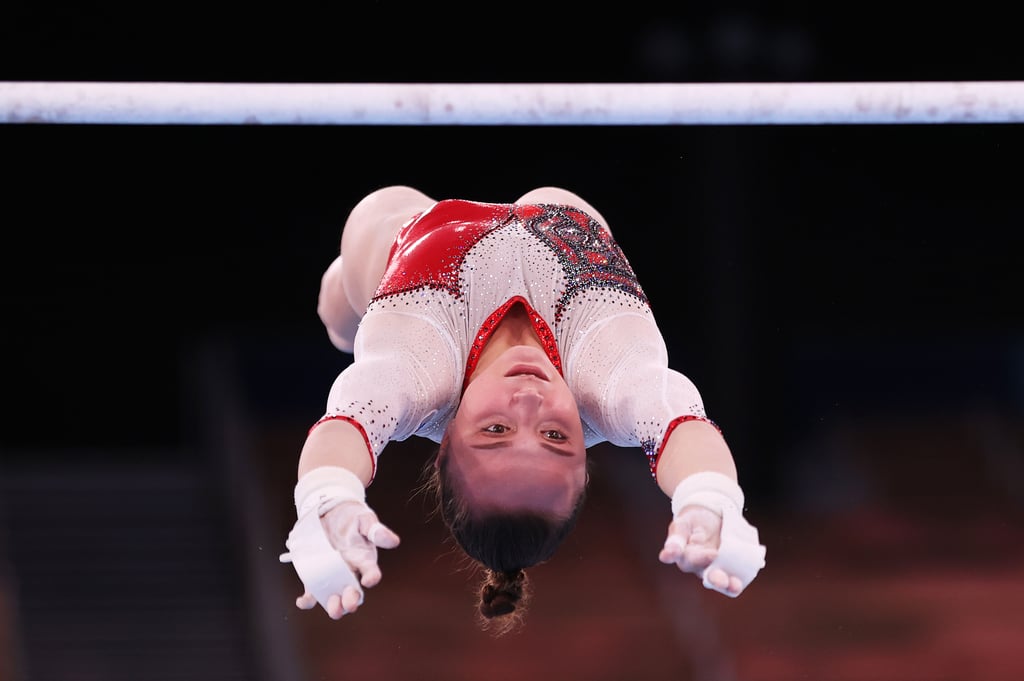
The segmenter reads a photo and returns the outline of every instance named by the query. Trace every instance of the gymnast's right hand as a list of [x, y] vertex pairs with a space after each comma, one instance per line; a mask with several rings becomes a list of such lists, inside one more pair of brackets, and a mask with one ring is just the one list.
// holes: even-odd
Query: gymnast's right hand
[[389, 549], [397, 547], [400, 541], [398, 535], [379, 521], [376, 514], [365, 502], [365, 492], [360, 481], [350, 472], [342, 468], [322, 467], [307, 473], [296, 487], [296, 503], [299, 517], [286, 542], [289, 552], [281, 556], [282, 562], [291, 562], [303, 583], [305, 591], [295, 602], [300, 609], [312, 609], [318, 602], [332, 619], [338, 619], [357, 610], [364, 600], [363, 587], [371, 587], [380, 582], [382, 574], [377, 562], [379, 548]]

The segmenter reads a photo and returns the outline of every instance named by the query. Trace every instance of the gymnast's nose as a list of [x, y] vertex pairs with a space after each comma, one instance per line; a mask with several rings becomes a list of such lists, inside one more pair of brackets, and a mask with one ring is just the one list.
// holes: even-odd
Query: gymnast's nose
[[513, 392], [511, 399], [511, 405], [521, 407], [519, 408], [536, 409], [543, 403], [543, 397], [539, 391], [531, 387], [523, 387]]

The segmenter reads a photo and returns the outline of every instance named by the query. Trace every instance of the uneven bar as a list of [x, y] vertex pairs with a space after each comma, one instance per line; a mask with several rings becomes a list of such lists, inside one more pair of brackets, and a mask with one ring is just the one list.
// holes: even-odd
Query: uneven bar
[[428, 126], [551, 125], [660, 126], [683, 125], [766, 125], [1024, 123], [1024, 81], [821, 82], [781, 83], [431, 83], [255, 83], [0, 81], [0, 124], [188, 125], [381, 125]]

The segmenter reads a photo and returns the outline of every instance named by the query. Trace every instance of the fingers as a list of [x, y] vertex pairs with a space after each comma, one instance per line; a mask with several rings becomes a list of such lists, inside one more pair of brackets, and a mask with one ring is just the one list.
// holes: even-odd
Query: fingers
[[363, 514], [359, 518], [359, 533], [367, 539], [370, 543], [379, 548], [390, 549], [397, 547], [400, 543], [400, 539], [397, 534], [379, 521], [373, 512]]
[[738, 577], [734, 576], [730, 576], [728, 590], [731, 593], [738, 595], [744, 588], [742, 580]]
[[737, 596], [743, 591], [743, 582], [738, 576], [728, 574], [725, 570], [719, 568], [711, 568], [705, 575], [704, 580], [706, 586], [726, 595], [733, 597]]
[[667, 541], [659, 554], [659, 560], [666, 564], [676, 564], [681, 571], [696, 574], [701, 572], [717, 558], [717, 549], [705, 546], [690, 544], [683, 546], [681, 541]]
[[721, 521], [718, 517], [705, 509], [692, 507], [685, 510], [669, 525], [669, 532], [664, 545], [659, 554], [659, 560], [666, 564], [674, 564], [683, 572], [702, 575], [707, 586], [730, 596], [736, 596], [742, 589], [742, 580], [719, 567], [711, 567], [719, 553]]
[[346, 587], [341, 598], [343, 609], [346, 614], [350, 614], [356, 612], [360, 604], [361, 597], [358, 591], [353, 587]]
[[685, 521], [674, 521], [670, 526], [668, 535], [664, 545], [659, 554], [659, 560], [666, 564], [676, 564], [681, 571], [691, 573], [700, 573], [717, 557], [717, 538], [710, 535], [705, 527], [698, 525], [693, 525]]
[[329, 598], [325, 608], [328, 615], [333, 619], [338, 620], [346, 614], [341, 598], [338, 594], [332, 594]]
[[370, 543], [371, 547], [368, 551], [351, 552], [346, 555], [347, 560], [360, 577], [360, 584], [365, 587], [372, 587], [379, 583], [382, 577], [381, 571], [377, 563], [377, 548], [383, 548], [387, 549], [397, 547], [400, 541], [398, 535], [379, 521], [373, 511], [359, 515], [357, 522], [357, 532]]
[[[338, 619], [344, 615], [355, 612], [359, 605], [359, 594], [353, 587], [347, 587], [341, 596], [334, 594], [328, 600], [325, 609], [333, 619]], [[310, 592], [306, 592], [296, 600], [296, 606], [301, 609], [306, 610], [314, 608], [317, 604], [316, 598]]]
[[[382, 580], [382, 572], [377, 563], [379, 549], [397, 547], [400, 541], [398, 535], [378, 520], [376, 515], [363, 504], [342, 503], [329, 510], [324, 516], [310, 515], [311, 520], [301, 527], [303, 534], [294, 529], [288, 540], [307, 553], [296, 554], [294, 549], [290, 554], [282, 555], [280, 559], [294, 562], [297, 554], [301, 559], [296, 568], [303, 580], [312, 579], [309, 583], [319, 585], [315, 595], [308, 590], [294, 602], [301, 609], [312, 609], [318, 602], [332, 619], [338, 619], [357, 610], [363, 599], [363, 588], [377, 585]], [[320, 539], [321, 546], [310, 540]]]
[[736, 596], [744, 589], [740, 578], [729, 574], [721, 568], [715, 568], [707, 569], [713, 562], [717, 555], [717, 550], [704, 547], [684, 546], [681, 540], [671, 536], [659, 555], [659, 560], [666, 564], [676, 564], [682, 572], [704, 575], [704, 579], [709, 587], [727, 595]]
[[376, 585], [381, 581], [382, 573], [374, 558], [365, 561], [353, 564], [353, 567], [359, 576], [359, 580], [361, 585], [368, 588]]
[[685, 553], [687, 546], [686, 540], [681, 536], [674, 534], [670, 534], [659, 554], [659, 559], [662, 563], [671, 564], [681, 560]]
[[728, 589], [730, 582], [730, 577], [725, 571], [719, 568], [711, 569], [706, 576], [707, 580], [715, 589], [719, 591]]
[[[355, 613], [359, 606], [361, 598], [359, 592], [352, 586], [346, 587], [342, 595], [334, 594], [329, 597], [325, 610], [332, 619], [339, 619], [345, 615]], [[296, 599], [295, 603], [298, 608], [305, 610], [311, 609], [317, 605], [317, 600], [311, 593], [307, 592]]]
[[340, 619], [346, 615], [353, 614], [358, 610], [360, 602], [360, 593], [353, 587], [346, 587], [344, 591], [341, 595], [333, 594], [329, 597], [325, 610], [332, 619], [336, 620]]

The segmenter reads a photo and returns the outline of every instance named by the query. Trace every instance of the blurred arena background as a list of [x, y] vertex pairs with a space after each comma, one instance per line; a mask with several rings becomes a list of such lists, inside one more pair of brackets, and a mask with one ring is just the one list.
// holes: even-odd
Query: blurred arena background
[[[0, 326], [6, 405], [0, 431], [0, 681], [82, 680], [531, 679], [750, 681], [1018, 681], [1024, 677], [1024, 506], [1024, 265], [1020, 249], [1024, 132], [1019, 125], [696, 127], [120, 127], [0, 125], [4, 235]], [[694, 379], [735, 452], [752, 519], [768, 548], [766, 569], [741, 599], [723, 599], [655, 559], [670, 513], [639, 452], [597, 447], [589, 501], [578, 530], [553, 561], [532, 571], [535, 602], [523, 633], [493, 641], [473, 622], [475, 577], [455, 557], [425, 499], [413, 493], [431, 445], [412, 440], [390, 446], [368, 499], [404, 544], [380, 558], [385, 577], [358, 614], [339, 622], [292, 606], [301, 584], [278, 558], [294, 516], [291, 496], [299, 448], [347, 357], [332, 349], [314, 312], [320, 275], [335, 255], [345, 214], [368, 190], [405, 183], [436, 196], [508, 201], [536, 185], [564, 185], [590, 200], [610, 222], [662, 322], [673, 365]], [[809, 9], [790, 3], [704, 6], [677, 13], [633, 3], [576, 10], [538, 5], [459, 9], [368, 2], [359, 6], [13, 5], [0, 18], [0, 80], [112, 80], [232, 82], [613, 82], [1017, 80], [1024, 72], [1013, 22], [997, 13], [850, 4]]]

